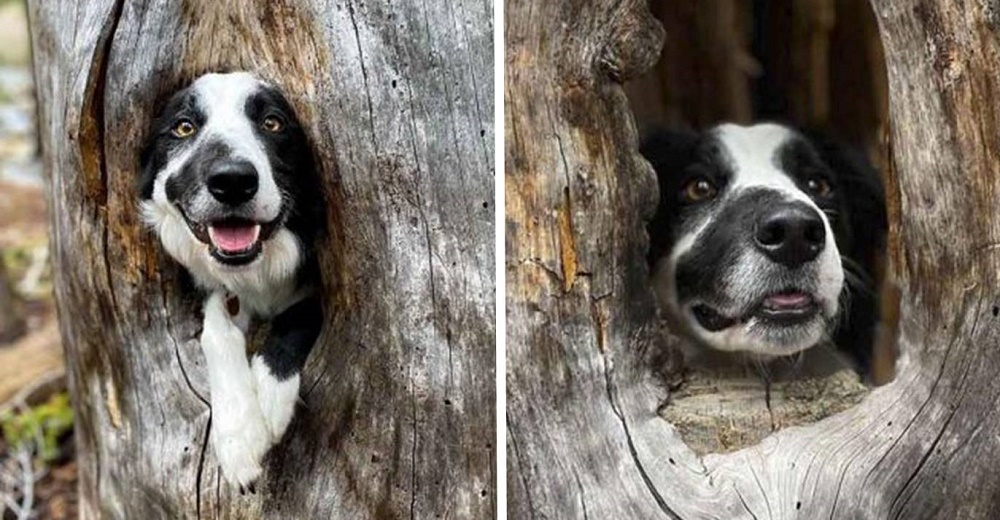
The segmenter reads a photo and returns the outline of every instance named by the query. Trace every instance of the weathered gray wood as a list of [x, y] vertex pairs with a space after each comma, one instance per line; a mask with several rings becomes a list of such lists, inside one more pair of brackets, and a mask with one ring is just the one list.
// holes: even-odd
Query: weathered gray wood
[[998, 69], [1000, 13], [992, 3], [962, 4], [945, 0], [874, 0], [888, 62], [895, 169], [890, 176], [891, 254], [901, 285], [900, 359], [896, 381], [872, 391], [858, 406], [809, 426], [782, 430], [759, 444], [733, 453], [698, 457], [655, 412], [667, 392], [650, 367], [657, 351], [652, 297], [645, 285], [643, 220], [654, 206], [654, 177], [636, 153], [636, 138], [619, 82], [649, 65], [661, 35], [640, 1], [555, 1], [506, 3], [507, 264], [509, 509], [524, 518], [996, 518], [1000, 513], [1000, 406], [999, 293], [1000, 214], [996, 208], [1000, 138], [1000, 74]]
[[13, 288], [13, 283], [8, 277], [5, 263], [1, 254], [0, 257], [0, 346], [12, 341], [22, 335], [25, 331], [25, 325], [22, 313], [22, 310], [18, 304]]
[[[487, 518], [494, 517], [494, 295], [492, 7], [491, 1], [429, 2], [416, 1], [150, 1], [97, 0], [84, 2], [30, 2], [46, 173], [49, 177], [57, 299], [76, 411], [83, 518]], [[330, 205], [330, 238], [320, 251], [329, 321], [303, 376], [303, 404], [283, 442], [270, 454], [256, 495], [242, 496], [222, 480], [206, 442], [210, 419], [203, 362], [196, 341], [199, 324], [197, 298], [182, 292], [178, 272], [139, 223], [134, 185], [140, 144], [158, 103], [203, 71], [249, 68], [284, 88], [314, 140]]]

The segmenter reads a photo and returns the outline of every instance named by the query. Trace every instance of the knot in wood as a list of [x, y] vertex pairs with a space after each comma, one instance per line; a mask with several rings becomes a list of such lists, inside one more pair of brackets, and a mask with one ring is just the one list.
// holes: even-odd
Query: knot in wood
[[598, 58], [598, 66], [601, 72], [617, 82], [622, 83], [649, 70], [658, 60], [665, 36], [665, 32], [661, 24], [653, 17], [644, 3], [629, 3], [625, 13], [615, 20], [609, 36], [609, 42], [603, 48]]

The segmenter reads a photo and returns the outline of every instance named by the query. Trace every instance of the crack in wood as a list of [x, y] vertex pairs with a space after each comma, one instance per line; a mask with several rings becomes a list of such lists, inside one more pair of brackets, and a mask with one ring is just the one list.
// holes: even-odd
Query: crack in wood
[[[893, 498], [889, 509], [891, 513], [896, 508], [897, 502], [899, 505], [897, 516], [901, 515], [907, 504], [915, 492], [907, 493], [908, 489], [933, 455], [944, 434], [952, 420], [955, 414], [955, 410], [952, 410], [929, 447], [923, 455], [912, 472], [907, 478], [902, 487]], [[902, 497], [903, 499], [901, 503], [898, 502]]]
[[574, 478], [577, 485], [581, 507], [583, 512], [583, 516], [584, 520], [589, 520], [589, 515], [587, 506], [586, 501], [586, 495], [584, 491], [583, 487], [578, 474], [574, 471]]
[[209, 400], [200, 394], [194, 387], [187, 372], [179, 351], [180, 350], [179, 343], [174, 334], [174, 327], [169, 304], [167, 300], [167, 289], [161, 277], [160, 289], [161, 291], [161, 303], [163, 307], [163, 313], [167, 331], [167, 336], [173, 344], [175, 357], [186, 385], [195, 397], [203, 403], [206, 407], [210, 409]]
[[673, 520], [683, 520], [681, 516], [670, 507], [653, 482], [639, 457], [628, 423], [620, 409], [615, 398], [615, 390], [612, 371], [610, 367], [609, 353], [603, 351], [601, 355], [604, 360], [604, 370], [606, 395], [609, 404], [614, 414], [617, 418], [625, 435], [632, 463], [639, 473], [650, 495], [655, 501], [659, 508]]
[[367, 68], [366, 69], [365, 58], [359, 28], [356, 20], [354, 5], [352, 1], [348, 1], [347, 4], [348, 11], [353, 28], [354, 35], [357, 48], [360, 68], [365, 89], [365, 96], [367, 101], [367, 105], [372, 144], [376, 157], [379, 155], [378, 148], [378, 142], [375, 130], [375, 121], [373, 103], [371, 98]]
[[758, 520], [757, 516], [748, 505], [745, 499], [742, 494], [734, 483], [733, 489], [747, 513], [749, 513], [754, 520]]
[[[916, 491], [907, 494], [907, 489], [913, 484], [934, 453], [941, 440], [956, 414], [966, 394], [964, 390], [964, 383], [967, 379], [972, 364], [969, 360], [965, 365], [962, 376], [955, 387], [958, 397], [950, 406], [950, 411], [936, 436], [902, 486], [890, 505], [890, 513], [896, 508], [896, 504], [903, 498], [896, 513], [901, 515], [906, 506]], [[949, 346], [942, 361], [942, 366], [935, 384], [928, 396], [928, 403], [933, 396], [938, 382], [943, 376], [947, 363], [948, 355], [962, 335], [962, 330], [955, 330], [954, 335], [954, 340]], [[978, 311], [973, 311], [973, 322], [970, 327], [969, 336], [973, 336], [978, 327], [979, 319], [982, 313]], [[981, 294], [972, 309], [982, 309], [984, 298]]]
[[208, 446], [209, 437], [212, 424], [212, 417], [210, 409], [209, 415], [204, 432], [204, 434], [199, 453], [199, 458], [196, 473], [196, 517], [201, 519], [201, 508], [202, 486], [203, 471], [205, 463]]
[[85, 96], [81, 110], [79, 134], [79, 146], [88, 198], [94, 204], [95, 220], [101, 223], [101, 247], [104, 260], [104, 273], [112, 305], [111, 309], [113, 314], [118, 307], [117, 298], [109, 253], [110, 217], [107, 211], [108, 195], [108, 177], [104, 146], [105, 118], [104, 102], [109, 60], [114, 39], [122, 13], [124, 0], [116, 0], [107, 22], [110, 26], [102, 35], [95, 47], [85, 89]]
[[186, 385], [193, 395], [207, 407], [210, 407], [208, 399], [203, 396], [195, 389], [185, 368], [184, 363], [180, 355], [178, 343], [171, 333], [170, 337], [174, 347], [174, 354], [184, 381]]

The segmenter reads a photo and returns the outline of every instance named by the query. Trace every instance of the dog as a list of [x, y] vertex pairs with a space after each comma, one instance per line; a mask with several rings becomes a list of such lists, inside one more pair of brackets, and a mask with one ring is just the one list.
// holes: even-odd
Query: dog
[[878, 256], [884, 246], [887, 223], [883, 190], [878, 174], [861, 155], [817, 134], [809, 134], [780, 124], [768, 123], [747, 126], [724, 124], [701, 133], [662, 129], [651, 132], [639, 148], [657, 174], [661, 202], [648, 226], [651, 282], [662, 316], [683, 339], [682, 349], [687, 360], [709, 353], [725, 353], [764, 361], [791, 356], [822, 343], [833, 343], [852, 354], [858, 371], [866, 371], [878, 317], [877, 292], [873, 279]]
[[[318, 266], [313, 249], [325, 222], [324, 205], [310, 144], [289, 102], [276, 87], [246, 72], [203, 75], [171, 97], [154, 121], [140, 159], [140, 211], [166, 252], [182, 266], [205, 298], [201, 347], [206, 358], [212, 410], [211, 442], [225, 478], [243, 492], [251, 489], [262, 470], [261, 461], [268, 450], [281, 439], [293, 417], [303, 366], [322, 327], [322, 306], [318, 294]], [[252, 319], [270, 321], [270, 332], [261, 349], [248, 361], [246, 336]]]

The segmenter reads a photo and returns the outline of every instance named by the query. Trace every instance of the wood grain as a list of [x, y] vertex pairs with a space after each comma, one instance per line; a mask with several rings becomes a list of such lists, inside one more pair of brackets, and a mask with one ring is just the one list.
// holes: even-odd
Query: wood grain
[[[194, 2], [98, 0], [91, 2], [29, 2], [45, 168], [48, 177], [56, 292], [77, 420], [83, 518], [491, 518], [495, 516], [494, 417], [494, 296], [492, 3], [476, 0], [436, 4], [414, 1]], [[331, 235], [320, 249], [328, 324], [303, 375], [303, 404], [283, 442], [271, 452], [256, 495], [242, 496], [221, 479], [206, 436], [211, 423], [203, 361], [196, 341], [199, 324], [197, 296], [183, 291], [177, 270], [139, 223], [135, 185], [138, 152], [152, 115], [171, 93], [205, 71], [251, 69], [284, 89], [308, 129], [321, 167]]]
[[[637, 155], [635, 131], [620, 84], [624, 75], [608, 76], [595, 58], [603, 49], [614, 48], [619, 26], [631, 27], [632, 49], [652, 49], [648, 60], [631, 57], [633, 75], [651, 65], [662, 34], [640, 1], [556, 0], [544, 3], [507, 1], [505, 101], [507, 228], [508, 475], [509, 509], [518, 518], [952, 518], [987, 519], [1000, 515], [1000, 481], [994, 477], [1000, 462], [1000, 363], [998, 225], [996, 206], [1000, 142], [999, 97], [1000, 11], [990, 2], [960, 4], [943, 0], [873, 0], [888, 64], [894, 166], [890, 178], [893, 265], [901, 286], [900, 360], [896, 379], [868, 395], [859, 405], [809, 426], [785, 429], [755, 445], [729, 454], [696, 455], [655, 412], [668, 392], [652, 369], [653, 358], [671, 368], [675, 360], [658, 346], [652, 298], [646, 285], [644, 221], [656, 203], [653, 173]], [[567, 197], [572, 203], [576, 282], [566, 290], [557, 215]]]

